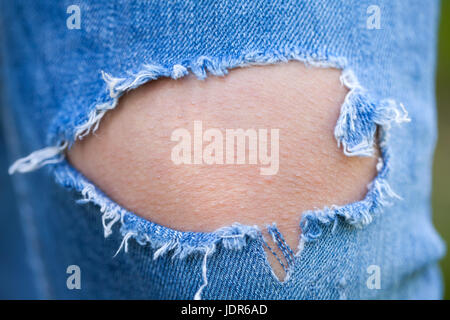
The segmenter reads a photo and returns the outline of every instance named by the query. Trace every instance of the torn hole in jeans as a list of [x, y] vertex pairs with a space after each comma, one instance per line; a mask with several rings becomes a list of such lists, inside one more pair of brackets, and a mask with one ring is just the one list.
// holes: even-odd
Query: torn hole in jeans
[[[287, 245], [281, 233], [273, 226], [268, 228], [269, 235], [281, 254], [272, 249], [288, 271], [303, 247], [309, 242], [318, 240], [322, 234], [325, 225], [333, 225], [342, 222], [359, 227], [369, 224], [372, 220], [376, 211], [389, 203], [391, 199], [399, 198], [390, 187], [387, 181], [390, 155], [387, 142], [391, 123], [409, 122], [405, 108], [400, 104], [391, 99], [374, 100], [366, 89], [362, 87], [351, 69], [345, 66], [341, 59], [315, 60], [308, 57], [289, 57], [314, 66], [338, 67], [343, 69], [341, 81], [349, 90], [342, 105], [334, 133], [335, 138], [347, 157], [365, 157], [374, 155], [375, 135], [378, 128], [380, 134], [379, 143], [381, 155], [377, 168], [378, 175], [370, 184], [366, 195], [363, 200], [341, 206], [333, 206], [303, 212], [300, 223], [301, 235], [297, 252]], [[11, 166], [10, 173], [31, 171], [47, 164], [51, 164], [57, 181], [65, 186], [80, 191], [83, 197], [81, 202], [92, 202], [99, 205], [102, 216], [105, 237], [111, 234], [111, 227], [119, 221], [124, 239], [120, 249], [127, 250], [127, 244], [132, 238], [141, 244], [149, 244], [156, 249], [155, 258], [170, 253], [175, 257], [183, 258], [194, 252], [203, 252], [202, 275], [205, 285], [200, 288], [195, 297], [200, 298], [208, 283], [207, 272], [208, 257], [215, 253], [215, 248], [219, 243], [229, 249], [240, 249], [251, 239], [257, 239], [262, 235], [258, 227], [235, 224], [208, 233], [186, 232], [172, 230], [157, 224], [144, 220], [115, 203], [63, 160], [65, 149], [74, 141], [61, 141], [55, 146], [40, 150], [25, 158], [20, 159]], [[176, 78], [186, 75], [190, 68], [195, 75], [206, 77], [206, 70], [216, 75], [225, 74], [227, 69], [234, 66], [221, 65], [203, 57], [190, 66], [176, 65], [169, 68], [151, 65], [147, 65], [134, 75], [121, 78], [116, 78], [104, 72], [103, 77], [109, 90], [110, 100], [96, 106], [89, 115], [85, 123], [76, 128], [74, 140], [82, 138], [97, 129], [101, 120], [106, 113], [116, 107], [119, 97], [125, 92], [162, 76]], [[241, 65], [266, 62], [263, 57], [255, 55], [242, 60]]]

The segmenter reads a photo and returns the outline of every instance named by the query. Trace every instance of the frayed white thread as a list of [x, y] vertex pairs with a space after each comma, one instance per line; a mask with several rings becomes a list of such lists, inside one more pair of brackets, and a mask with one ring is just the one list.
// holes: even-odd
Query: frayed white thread
[[153, 256], [154, 261], [155, 260], [169, 251], [174, 249], [178, 246], [178, 242], [176, 241], [170, 241], [166, 243], [161, 247], [157, 250], [155, 252]]
[[394, 109], [397, 115], [396, 120], [397, 123], [407, 122], [405, 123], [411, 122], [411, 118], [409, 118], [409, 115], [403, 103], [399, 103], [400, 109], [401, 107], [401, 111], [395, 108]]
[[[106, 211], [105, 210], [102, 216], [102, 223], [104, 230], [104, 237], [106, 238], [112, 234], [112, 228], [115, 223], [121, 218], [121, 215], [115, 212], [111, 211], [112, 212]], [[111, 220], [107, 222], [106, 223], [107, 220]]]
[[385, 109], [387, 113], [388, 111], [393, 112], [394, 115], [391, 117], [387, 117], [387, 119], [385, 125], [388, 130], [390, 127], [391, 122], [394, 122], [398, 124], [411, 122], [411, 120], [407, 111], [403, 103], [398, 103], [394, 100], [390, 99], [386, 99], [382, 101], [382, 103], [387, 105], [388, 106], [383, 108]]
[[89, 117], [87, 121], [81, 125], [77, 126], [74, 140], [80, 139], [81, 140], [91, 132], [94, 132], [98, 129], [101, 118], [102, 119], [106, 112], [115, 108], [118, 102], [117, 98], [121, 92], [117, 92], [117, 85], [122, 82], [126, 80], [125, 78], [118, 78], [114, 77], [103, 71], [101, 71], [102, 77], [106, 84], [109, 92], [110, 97], [113, 98], [113, 101], [109, 103], [103, 103], [96, 106], [94, 110], [90, 112]]
[[[114, 100], [112, 102], [99, 104], [90, 112], [88, 120], [81, 125], [77, 126], [75, 134], [75, 139], [82, 139], [90, 133], [94, 132], [98, 129], [100, 122], [105, 114], [116, 107], [118, 103], [118, 99], [124, 92], [133, 88], [144, 82], [145, 79], [156, 79], [163, 71], [161, 67], [145, 65], [142, 71], [135, 75], [130, 83], [126, 78], [116, 78], [101, 70], [102, 77], [106, 84], [109, 92], [109, 96]], [[181, 76], [182, 71], [180, 67], [174, 67], [173, 71], [177, 76]]]
[[331, 233], [334, 234], [336, 231], [338, 224], [339, 220], [337, 219], [335, 219], [332, 227]]
[[202, 266], [202, 272], [203, 284], [201, 285], [197, 291], [194, 296], [194, 300], [200, 300], [202, 299], [201, 295], [204, 288], [208, 285], [207, 270], [207, 257], [213, 253], [215, 249], [215, 245], [211, 245], [213, 246], [206, 248], [206, 251], [203, 259]]
[[114, 77], [107, 73], [103, 71], [101, 71], [102, 77], [105, 82], [106, 82], [108, 89], [110, 97], [113, 98], [117, 97], [118, 94], [116, 93], [115, 89], [118, 83], [122, 82], [126, 80], [125, 78], [118, 78]]
[[76, 202], [83, 204], [90, 202], [94, 202], [100, 207], [100, 211], [102, 214], [102, 222], [104, 233], [105, 238], [112, 234], [112, 228], [115, 223], [121, 218], [121, 214], [120, 214], [114, 209], [108, 208], [105, 201], [93, 201], [94, 199], [98, 199], [98, 195], [95, 191], [95, 187], [90, 184], [86, 184], [81, 191], [83, 198]]
[[48, 164], [54, 164], [63, 161], [64, 157], [63, 150], [67, 147], [68, 143], [66, 142], [59, 146], [47, 147], [33, 152], [27, 156], [23, 158], [17, 160], [9, 167], [8, 172], [11, 175], [16, 172], [23, 173], [33, 171], [42, 167]]
[[353, 71], [349, 69], [344, 69], [340, 77], [341, 86], [342, 84], [351, 90], [362, 89], [362, 88], [356, 76]]
[[384, 161], [382, 157], [380, 157], [379, 156], [378, 161], [376, 165], [376, 169], [378, 173], [379, 172], [383, 169], [384, 165]]
[[75, 139], [82, 139], [90, 133], [94, 132], [98, 129], [100, 121], [106, 113], [106, 112], [115, 108], [117, 104], [117, 100], [113, 100], [113, 103], [105, 103], [97, 105], [96, 109], [89, 114], [89, 119], [83, 124], [78, 126], [75, 135]]
[[177, 79], [182, 77], [188, 73], [188, 69], [185, 67], [179, 64], [177, 64], [173, 66], [172, 75], [174, 79]]
[[[352, 147], [348, 146], [347, 144], [343, 142], [343, 151], [346, 156], [350, 157], [354, 156], [365, 157], [370, 157], [374, 155], [374, 150], [373, 144], [371, 147], [370, 142], [369, 142], [365, 140], [360, 143], [359, 144]], [[338, 139], [338, 146], [339, 148], [341, 143]]]
[[126, 254], [128, 251], [128, 241], [132, 236], [136, 236], [136, 233], [134, 232], [128, 232], [123, 238], [123, 239], [117, 251], [116, 252], [113, 257], [116, 257], [119, 252], [120, 252], [123, 247]]
[[[380, 196], [380, 202], [385, 203], [387, 203], [385, 199], [387, 197], [391, 198], [395, 198], [399, 200], [403, 200], [403, 198], [395, 192], [394, 191], [389, 184], [388, 182], [383, 179], [382, 181], [376, 179], [373, 183], [373, 187]], [[372, 185], [369, 185], [369, 189], [370, 187]]]
[[295, 257], [299, 257], [303, 251], [304, 249], [305, 243], [305, 239], [302, 237], [300, 237], [299, 243], [297, 247], [297, 251], [295, 255]]

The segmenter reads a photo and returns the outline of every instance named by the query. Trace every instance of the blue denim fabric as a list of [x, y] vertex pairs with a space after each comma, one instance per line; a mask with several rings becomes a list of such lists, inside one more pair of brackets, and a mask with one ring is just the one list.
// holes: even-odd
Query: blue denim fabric
[[[3, 120], [0, 123], [0, 179], [1, 183], [0, 188], [0, 201], [1, 205], [0, 216], [0, 300], [7, 299], [31, 299], [36, 298], [34, 283], [31, 272], [29, 262], [25, 238], [30, 233], [25, 233], [21, 225], [21, 210], [18, 209], [12, 184], [11, 177], [8, 176], [7, 169], [9, 162], [14, 159], [6, 159], [6, 147], [3, 134]], [[23, 219], [27, 219], [24, 215]], [[0, 113], [0, 120], [2, 115]]]
[[[378, 0], [264, 1], [77, 1], [81, 14], [81, 29], [67, 29], [66, 22], [71, 1], [36, 0], [1, 1], [1, 16], [3, 110], [9, 158], [16, 159], [33, 152], [29, 157], [20, 159], [11, 166], [10, 172], [33, 172], [26, 175], [13, 175], [16, 197], [27, 212], [25, 231], [33, 229], [33, 236], [28, 238], [35, 283], [40, 298], [267, 299], [390, 299], [440, 298], [442, 293], [440, 272], [437, 263], [444, 253], [444, 245], [432, 226], [430, 202], [432, 156], [436, 137], [434, 94], [434, 72], [438, 2]], [[260, 230], [256, 227], [237, 224], [209, 233], [181, 232], [144, 220], [116, 204], [64, 160], [64, 151], [76, 140], [95, 131], [105, 113], [114, 108], [123, 93], [149, 81], [164, 77], [178, 78], [193, 72], [197, 77], [224, 76], [233, 67], [279, 63], [295, 59], [313, 67], [333, 67], [342, 69], [342, 81], [350, 90], [342, 106], [335, 132], [336, 139], [346, 156], [371, 156], [378, 128], [382, 154], [376, 177], [363, 201], [302, 213], [300, 244], [290, 265], [287, 279], [283, 283], [274, 276], [266, 257]], [[80, 266], [82, 273], [82, 290], [68, 290], [66, 268], [74, 264]], [[371, 4], [380, 7], [380, 30], [366, 27]], [[370, 266], [380, 267], [381, 289], [371, 289], [367, 284]]]

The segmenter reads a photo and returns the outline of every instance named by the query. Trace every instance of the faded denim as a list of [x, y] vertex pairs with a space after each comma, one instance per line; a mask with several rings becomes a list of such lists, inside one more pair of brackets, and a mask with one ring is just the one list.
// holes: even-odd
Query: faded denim
[[[26, 258], [33, 270], [33, 284], [39, 298], [249, 299], [437, 299], [442, 297], [441, 276], [437, 263], [446, 250], [432, 224], [430, 203], [432, 158], [436, 137], [434, 77], [439, 2], [379, 0], [261, 1], [78, 1], [81, 15], [80, 29], [68, 29], [66, 23], [70, 1], [10, 1], [2, 0], [0, 9], [2, 109], [7, 153], [12, 164], [9, 171], [13, 176], [14, 193], [27, 242]], [[282, 248], [291, 261], [287, 279], [282, 283], [275, 277], [268, 263], [260, 230], [256, 227], [237, 224], [210, 233], [180, 232], [143, 219], [116, 204], [64, 160], [64, 153], [75, 141], [95, 131], [105, 113], [114, 108], [122, 93], [162, 77], [179, 78], [191, 73], [201, 79], [210, 76], [226, 76], [227, 70], [235, 67], [286, 62], [290, 60], [300, 61], [312, 67], [332, 67], [342, 69], [342, 83], [349, 88], [335, 130], [335, 139], [347, 156], [372, 156], [377, 128], [382, 153], [375, 177], [364, 200], [339, 207], [335, 206], [302, 213], [300, 248]], [[74, 264], [80, 266], [82, 273], [82, 290], [68, 290], [66, 268]], [[375, 4], [380, 8], [380, 29], [367, 28], [368, 8]], [[379, 290], [368, 287], [371, 266], [379, 267], [381, 278]], [[278, 232], [275, 225], [268, 228], [271, 235]]]

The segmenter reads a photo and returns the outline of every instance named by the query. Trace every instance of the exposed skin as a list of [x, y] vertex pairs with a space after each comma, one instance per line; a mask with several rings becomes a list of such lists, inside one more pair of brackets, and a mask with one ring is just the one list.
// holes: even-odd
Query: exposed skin
[[[301, 63], [292, 62], [283, 64], [234, 69], [225, 77], [210, 76], [205, 81], [189, 76], [178, 80], [164, 79], [153, 81], [124, 95], [116, 109], [107, 113], [95, 134], [77, 142], [67, 155], [71, 163], [115, 201], [129, 210], [156, 223], [183, 231], [211, 231], [236, 222], [263, 227], [275, 222], [291, 247], [297, 248], [300, 232], [299, 224], [302, 212], [334, 204], [342, 205], [362, 199], [367, 191], [367, 185], [376, 175], [376, 158], [346, 157], [338, 147], [333, 133], [341, 105], [348, 90], [339, 82], [340, 70], [332, 69], [307, 68]], [[174, 164], [171, 159], [172, 148], [178, 143], [170, 140], [173, 130], [184, 127], [192, 133], [194, 120], [203, 121], [203, 129], [218, 128], [225, 134], [225, 129], [280, 128], [280, 165], [277, 175], [260, 176], [260, 165]], [[272, 255], [268, 254], [268, 259], [278, 277], [283, 278], [284, 273]]]

